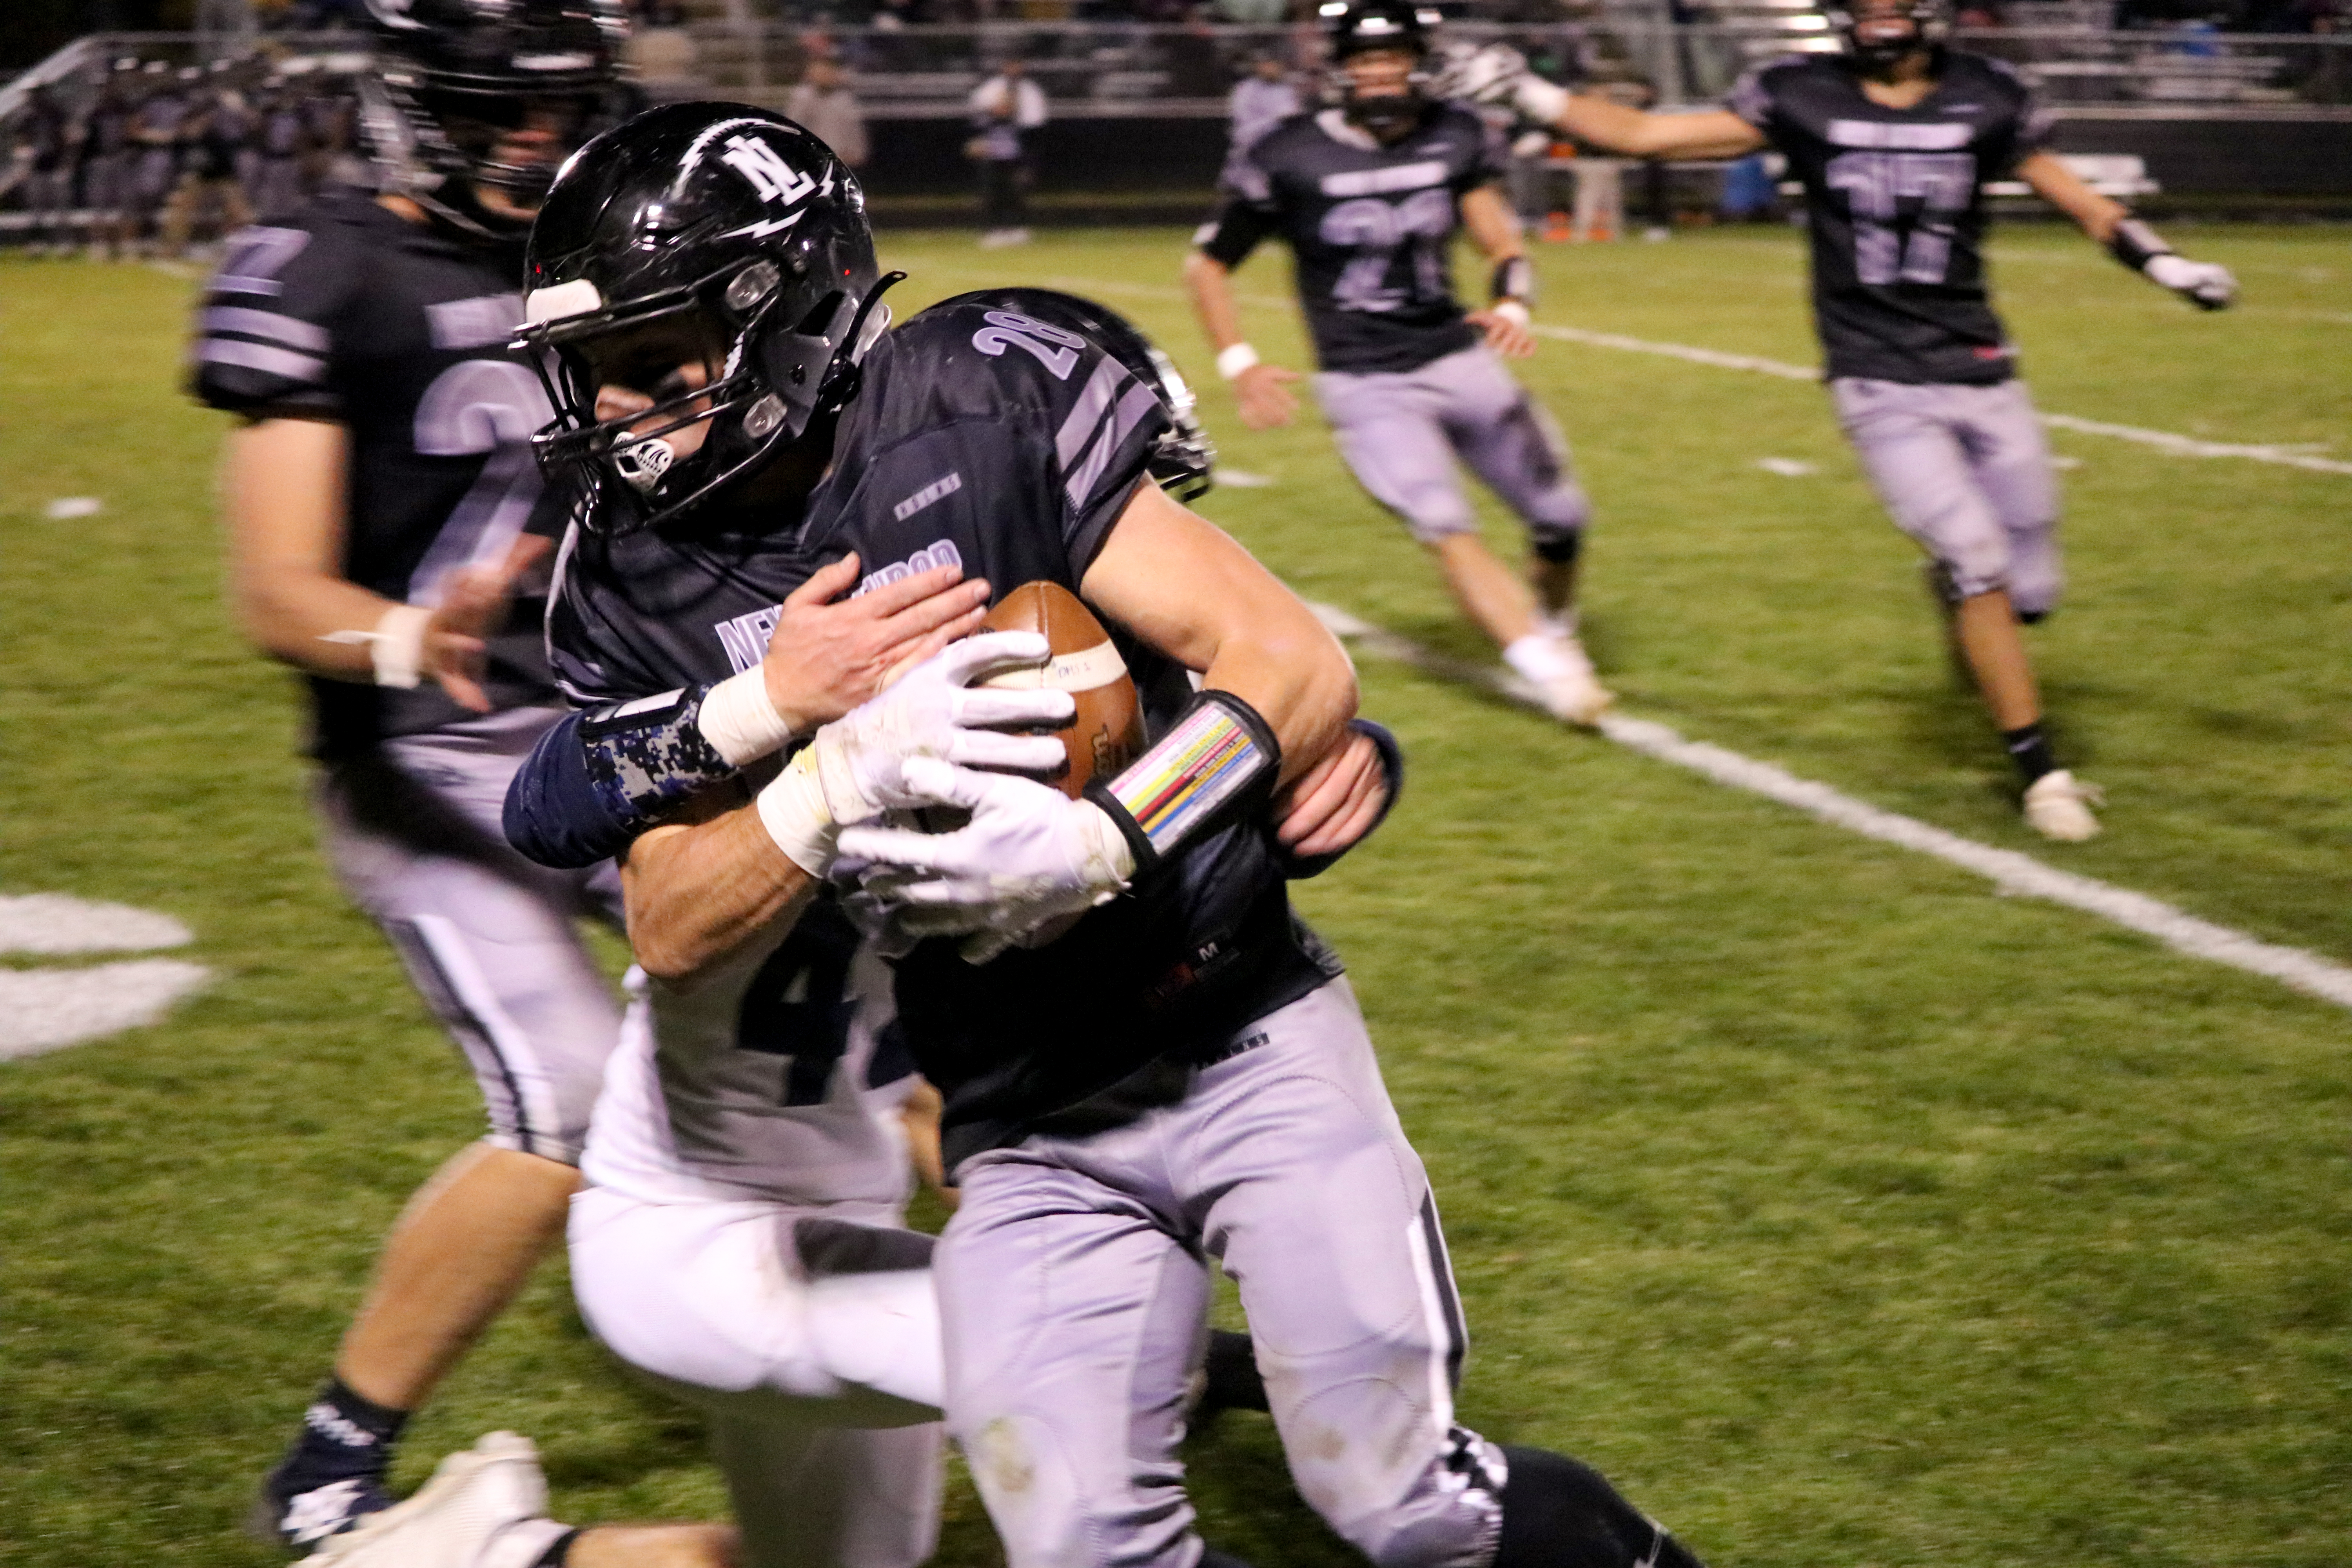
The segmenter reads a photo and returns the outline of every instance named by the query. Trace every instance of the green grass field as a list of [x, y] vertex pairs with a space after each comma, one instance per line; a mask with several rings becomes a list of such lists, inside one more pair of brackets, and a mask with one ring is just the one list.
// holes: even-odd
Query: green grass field
[[[1490, 1436], [1565, 1447], [1599, 1464], [1721, 1568], [2027, 1564], [2338, 1568], [2352, 1558], [2352, 1069], [2343, 1011], [1571, 733], [1470, 689], [1368, 660], [1364, 705], [1407, 742], [1411, 793], [1381, 837], [1301, 899], [1351, 963], [1402, 1113], [1438, 1183], [1475, 1341], [1461, 1405]], [[0, 260], [0, 891], [60, 891], [164, 910], [188, 922], [215, 984], [164, 1024], [0, 1069], [0, 1563], [80, 1567], [269, 1563], [233, 1530], [356, 1301], [376, 1241], [415, 1184], [478, 1127], [470, 1085], [371, 927], [341, 901], [312, 847], [289, 681], [243, 650], [223, 616], [210, 483], [221, 423], [175, 391], [189, 281], [144, 268]], [[1598, 508], [1588, 579], [1590, 642], [1627, 709], [1948, 828], [2145, 892], [2263, 937], [2352, 962], [2346, 716], [2352, 479], [2063, 433], [2072, 597], [2033, 641], [2067, 759], [2108, 790], [2107, 836], [2074, 849], [2031, 841], [1973, 699], [1950, 684], [1908, 545], [1883, 521], [1812, 385], [1553, 342], [1523, 372], [1567, 426]], [[2341, 228], [2183, 230], [2185, 247], [2239, 269], [2244, 308], [2203, 318], [2053, 229], [2007, 232], [1996, 273], [2042, 406], [2091, 419], [2352, 456], [2352, 255]], [[716, 1516], [722, 1503], [690, 1418], [617, 1376], [551, 1269], [412, 1429], [401, 1480], [494, 1426], [538, 1437], [563, 1517]], [[1203, 410], [1232, 466], [1274, 480], [1202, 504], [1301, 589], [1454, 655], [1485, 657], [1412, 546], [1347, 479], [1319, 424], [1252, 436], [1206, 374]], [[1797, 242], [1758, 231], [1543, 252], [1548, 321], [1810, 363]], [[1199, 374], [1207, 358], [1174, 290], [1180, 232], [1050, 234], [1024, 252], [978, 253], [964, 236], [886, 235], [909, 304], [996, 280], [1101, 286]], [[1289, 1494], [1265, 1418], [1237, 1415], [1192, 1452], [1211, 1536], [1267, 1568], [1349, 1559]], [[996, 1560], [977, 1501], [956, 1484], [942, 1563]], [[1261, 307], [1250, 329], [1263, 353], [1304, 364], [1295, 318]], [[1283, 263], [1262, 258], [1241, 275], [1253, 298], [1283, 293]], [[102, 513], [50, 521], [48, 500], [86, 494]]]

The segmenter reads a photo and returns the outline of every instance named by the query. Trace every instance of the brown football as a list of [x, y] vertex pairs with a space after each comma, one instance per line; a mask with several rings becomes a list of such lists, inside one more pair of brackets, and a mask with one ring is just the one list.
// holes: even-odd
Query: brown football
[[1074, 594], [1055, 584], [1040, 580], [1013, 588], [988, 613], [982, 629], [1035, 631], [1047, 638], [1053, 655], [1046, 666], [1004, 671], [983, 681], [986, 686], [1013, 689], [1050, 688], [1072, 692], [1076, 705], [1072, 721], [1055, 732], [1064, 741], [1067, 760], [1065, 771], [1051, 781], [1075, 799], [1092, 777], [1112, 777], [1140, 753], [1145, 735], [1137, 691], [1123, 660], [1102, 625]]

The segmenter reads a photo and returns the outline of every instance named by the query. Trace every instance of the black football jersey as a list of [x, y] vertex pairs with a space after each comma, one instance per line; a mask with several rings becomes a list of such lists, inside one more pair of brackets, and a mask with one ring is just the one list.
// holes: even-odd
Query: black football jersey
[[[782, 599], [823, 565], [855, 551], [867, 588], [941, 563], [987, 580], [997, 597], [1031, 580], [1075, 590], [1139, 485], [1166, 421], [1155, 395], [1082, 337], [1022, 315], [950, 300], [883, 336], [866, 360], [864, 389], [840, 419], [832, 466], [796, 524], [751, 537], [681, 528], [604, 537], [573, 526], [564, 536], [548, 621], [549, 658], [565, 690], [582, 703], [639, 698], [725, 679], [761, 659]], [[1243, 823], [1200, 840], [1130, 894], [1091, 912], [1060, 941], [972, 967], [945, 940], [926, 942], [897, 965], [898, 1021], [915, 1060], [945, 1096], [949, 1159], [1019, 1141], [1041, 1116], [1074, 1106], [1173, 1047], [1214, 1041], [1324, 983], [1337, 965], [1290, 913], [1272, 837], [1261, 823]], [[1186, 671], [1112, 627], [1156, 737], [1191, 699]], [[787, 945], [818, 942], [844, 918], [821, 900]], [[779, 981], [793, 981], [799, 966], [776, 963]]]
[[[535, 372], [505, 346], [521, 319], [519, 254], [472, 244], [394, 214], [363, 195], [322, 196], [276, 226], [248, 227], [233, 236], [199, 309], [191, 358], [194, 394], [211, 405], [257, 419], [289, 416], [341, 422], [351, 432], [343, 576], [394, 601], [430, 605], [449, 570], [501, 559], [543, 498], [529, 437], [554, 416]], [[345, 755], [387, 736], [421, 732], [465, 716], [430, 680], [409, 691], [313, 678], [316, 754]], [[504, 632], [492, 639], [485, 692], [500, 708], [561, 701], [547, 678], [540, 630], [544, 601], [534, 594], [515, 604]]]
[[1417, 132], [1386, 147], [1330, 110], [1290, 117], [1233, 158], [1224, 177], [1231, 192], [1197, 239], [1202, 251], [1229, 268], [1237, 266], [1265, 237], [1279, 234], [1294, 249], [1297, 283], [1321, 369], [1352, 373], [1408, 371], [1481, 342], [1452, 289], [1450, 252], [1464, 194], [1503, 176], [1506, 153], [1498, 132], [1470, 110], [1451, 102], [1433, 108]]
[[2022, 80], [2001, 61], [1942, 48], [1936, 86], [1916, 107], [1898, 110], [1870, 100], [1852, 64], [1838, 56], [1800, 55], [1757, 68], [1735, 86], [1727, 106], [1770, 139], [1805, 189], [1811, 232], [1812, 297], [1828, 374], [1922, 384], [1991, 384], [2011, 376], [2014, 352], [1989, 302], [1981, 248], [1987, 224], [1981, 189], [2046, 144], [2049, 125]]

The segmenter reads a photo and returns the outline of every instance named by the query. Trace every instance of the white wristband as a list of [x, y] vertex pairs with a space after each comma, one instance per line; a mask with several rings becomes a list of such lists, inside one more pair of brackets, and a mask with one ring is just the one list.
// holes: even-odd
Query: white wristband
[[1520, 77], [1513, 89], [1513, 105], [1522, 116], [1541, 125], [1555, 125], [1561, 112], [1567, 106], [1570, 95], [1561, 88], [1529, 72]]
[[400, 605], [386, 611], [369, 637], [376, 686], [406, 689], [419, 686], [422, 675], [425, 632], [434, 612], [431, 607]]
[[705, 694], [698, 708], [698, 727], [724, 761], [738, 768], [779, 751], [793, 736], [792, 725], [775, 708], [765, 685], [763, 667], [754, 666], [714, 685]]
[[1215, 366], [1222, 378], [1231, 381], [1260, 363], [1259, 358], [1252, 345], [1245, 342], [1230, 345], [1216, 355]]
[[1522, 329], [1530, 326], [1531, 315], [1527, 305], [1519, 300], [1507, 298], [1495, 302], [1490, 308], [1492, 314], [1510, 321]]
[[840, 828], [830, 809], [819, 773], [815, 746], [804, 748], [757, 797], [756, 806], [764, 826], [781, 851], [812, 877], [825, 878], [833, 864]]

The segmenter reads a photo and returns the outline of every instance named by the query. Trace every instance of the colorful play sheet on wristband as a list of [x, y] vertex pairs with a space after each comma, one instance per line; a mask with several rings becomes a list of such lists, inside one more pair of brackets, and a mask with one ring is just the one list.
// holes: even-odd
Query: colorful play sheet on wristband
[[1249, 728], [1223, 706], [1211, 701], [1196, 709], [1109, 785], [1112, 795], [1125, 807], [1158, 852], [1167, 853], [1192, 829], [1254, 779], [1270, 759]]

